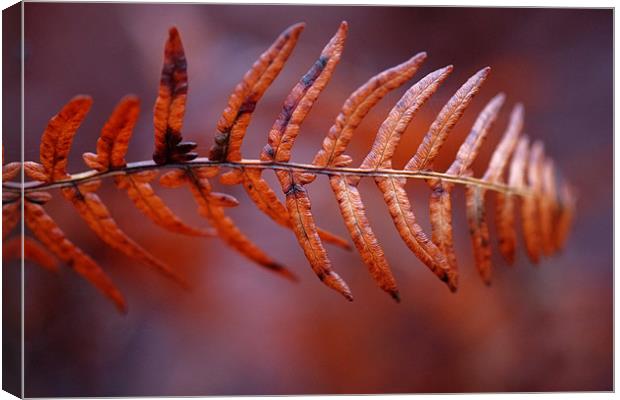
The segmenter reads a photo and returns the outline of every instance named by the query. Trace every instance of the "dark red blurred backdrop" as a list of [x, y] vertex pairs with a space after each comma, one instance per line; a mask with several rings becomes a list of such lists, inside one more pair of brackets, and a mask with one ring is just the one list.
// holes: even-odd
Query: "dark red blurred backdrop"
[[[105, 247], [57, 194], [47, 207], [71, 239], [102, 264], [127, 296], [130, 314], [121, 316], [92, 288], [65, 267], [58, 276], [26, 264], [25, 367], [26, 396], [201, 395], [584, 390], [612, 390], [612, 10], [207, 5], [53, 4], [25, 3], [25, 158], [37, 159], [39, 138], [49, 118], [75, 94], [90, 94], [96, 102], [75, 140], [69, 167], [73, 173], [84, 169], [80, 153], [93, 150], [100, 128], [116, 102], [129, 92], [142, 98], [142, 113], [128, 153], [128, 160], [148, 159], [152, 151], [152, 107], [156, 94], [167, 28], [175, 24], [181, 32], [189, 64], [190, 90], [184, 137], [199, 142], [203, 156], [211, 144], [215, 123], [237, 81], [280, 31], [296, 21], [308, 23], [287, 67], [258, 106], [244, 146], [245, 157], [256, 157], [287, 92], [311, 64], [342, 19], [351, 24], [343, 61], [304, 125], [292, 158], [309, 162], [347, 95], [374, 74], [425, 49], [430, 56], [415, 80], [438, 67], [454, 63], [456, 71], [412, 123], [397, 154], [397, 167], [414, 152], [429, 123], [456, 88], [478, 69], [490, 64], [492, 76], [449, 138], [437, 167], [446, 168], [480, 108], [501, 89], [509, 100], [474, 169], [483, 171], [515, 101], [526, 104], [526, 133], [543, 141], [559, 167], [579, 191], [577, 220], [565, 251], [534, 268], [521, 250], [515, 268], [507, 267], [495, 253], [494, 285], [485, 288], [474, 269], [464, 214], [462, 189], [455, 192], [456, 243], [462, 274], [460, 292], [452, 295], [408, 250], [400, 240], [372, 181], [360, 186], [372, 221], [398, 280], [404, 302], [396, 304], [375, 286], [357, 254], [328, 248], [336, 270], [350, 283], [356, 299], [350, 304], [320, 284], [311, 271], [292, 234], [260, 215], [238, 188], [224, 188], [243, 202], [231, 214], [250, 237], [301, 276], [300, 284], [290, 284], [253, 265], [217, 241], [187, 238], [164, 232], [142, 217], [126, 197], [106, 181], [100, 194], [121, 226], [142, 245], [178, 268], [195, 283], [192, 291], [184, 292], [146, 268]], [[320, 178], [309, 188], [319, 225], [347, 235], [325, 178]], [[379, 124], [404, 88], [384, 99], [363, 124], [350, 148], [357, 163], [365, 155]], [[196, 225], [203, 225], [186, 190], [160, 189], [160, 193], [179, 214]], [[423, 183], [411, 181], [408, 187], [415, 208], [427, 230], [428, 189]], [[18, 154], [19, 142], [5, 139], [8, 159]]]

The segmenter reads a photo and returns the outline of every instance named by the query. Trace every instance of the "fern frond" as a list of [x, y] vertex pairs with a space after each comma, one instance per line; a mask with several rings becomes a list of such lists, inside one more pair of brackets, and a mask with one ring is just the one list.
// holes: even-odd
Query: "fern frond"
[[[93, 103], [89, 96], [76, 96], [51, 119], [41, 138], [40, 162], [3, 163], [3, 238], [6, 258], [16, 256], [24, 242], [24, 255], [54, 270], [56, 256], [110, 298], [121, 311], [126, 309], [123, 297], [97, 263], [73, 244], [43, 208], [51, 196], [48, 191], [58, 188], [92, 230], [108, 245], [184, 284], [184, 278], [122, 232], [96, 192], [104, 179], [113, 177], [117, 188], [124, 191], [144, 216], [166, 230], [192, 236], [216, 236], [231, 248], [264, 268], [293, 281], [295, 275], [252, 242], [226, 213], [226, 209], [239, 205], [237, 198], [213, 191], [212, 180], [218, 178], [224, 185], [241, 185], [258, 209], [279, 225], [292, 230], [312, 270], [324, 284], [352, 301], [352, 291], [331, 265], [323, 241], [349, 249], [348, 241], [317, 226], [308, 189], [319, 174], [327, 176], [346, 228], [359, 254], [378, 286], [398, 301], [400, 294], [387, 257], [371, 227], [358, 185], [362, 178], [372, 178], [380, 190], [399, 235], [415, 256], [454, 292], [458, 287], [457, 257], [454, 248], [451, 193], [456, 184], [465, 187], [466, 209], [476, 266], [484, 282], [491, 283], [491, 232], [486, 217], [485, 196], [488, 191], [496, 193], [496, 222], [500, 253], [509, 264], [514, 263], [516, 246], [515, 214], [518, 203], [527, 253], [533, 263], [563, 248], [576, 210], [576, 195], [570, 184], [560, 177], [555, 163], [545, 153], [543, 143], [523, 135], [524, 107], [516, 103], [501, 141], [493, 153], [483, 177], [474, 177], [471, 167], [507, 99], [502, 92], [491, 99], [481, 111], [446, 172], [434, 171], [434, 162], [447, 138], [491, 72], [487, 66], [470, 77], [440, 110], [417, 149], [403, 168], [393, 167], [393, 157], [405, 131], [421, 107], [436, 92], [454, 69], [451, 65], [436, 70], [414, 83], [402, 96], [379, 127], [372, 146], [358, 167], [352, 167], [353, 158], [345, 153], [357, 127], [379, 100], [411, 79], [428, 56], [423, 52], [370, 78], [347, 98], [311, 164], [291, 162], [291, 151], [316, 100], [325, 89], [343, 53], [348, 26], [344, 21], [309, 70], [293, 87], [271, 129], [258, 159], [242, 159], [241, 146], [257, 104], [287, 63], [305, 24], [295, 24], [284, 31], [262, 54], [234, 89], [218, 122], [209, 158], [199, 157], [194, 142], [183, 141], [182, 132], [188, 93], [187, 62], [178, 29], [169, 29], [158, 93], [154, 108], [154, 144], [153, 161], [126, 162], [125, 157], [139, 111], [139, 100], [132, 95], [122, 99], [107, 120], [97, 141], [96, 152], [82, 155], [90, 170], [71, 175], [65, 170], [73, 138]], [[182, 222], [150, 186], [160, 172], [159, 183], [168, 188], [188, 187], [200, 214], [214, 229], [194, 228]], [[408, 180], [424, 180], [431, 191], [429, 208], [432, 233], [430, 238], [420, 227], [405, 188]], [[9, 237], [19, 220], [23, 192], [26, 225], [44, 248], [31, 238]], [[268, 170], [274, 172], [286, 200], [282, 202], [262, 175]], [[31, 181], [13, 182], [22, 168]]]

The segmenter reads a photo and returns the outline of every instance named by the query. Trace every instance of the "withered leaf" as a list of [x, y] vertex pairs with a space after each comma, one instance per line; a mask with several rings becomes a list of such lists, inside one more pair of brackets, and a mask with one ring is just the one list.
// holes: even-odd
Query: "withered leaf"
[[576, 203], [576, 196], [573, 188], [568, 183], [564, 182], [560, 188], [559, 193], [559, 213], [558, 220], [554, 234], [555, 234], [556, 248], [561, 249], [565, 244], [574, 218]]
[[392, 160], [395, 150], [399, 143], [402, 135], [416, 113], [435, 92], [452, 71], [453, 66], [447, 66], [429, 74], [415, 84], [406, 92], [392, 109], [386, 119], [380, 127], [371, 149], [359, 168], [369, 169], [388, 168], [392, 167]]
[[[484, 205], [486, 190], [480, 187], [470, 187], [466, 187], [466, 203], [468, 220], [476, 265], [483, 280], [486, 284], [490, 284], [492, 269], [491, 259], [490, 236]], [[523, 126], [523, 107], [518, 103], [513, 109], [508, 125], [500, 142], [492, 154], [491, 159], [482, 179], [491, 183], [498, 183], [502, 181], [506, 165], [513, 153]]]
[[299, 132], [301, 124], [311, 109], [314, 103], [331, 78], [333, 72], [341, 57], [344, 47], [348, 26], [346, 22], [342, 22], [337, 32], [323, 50], [319, 58], [291, 91], [284, 102], [283, 108], [269, 132], [268, 143], [261, 153], [261, 160], [268, 161], [286, 162], [290, 160], [291, 149]]
[[3, 242], [8, 235], [12, 232], [19, 222], [21, 218], [21, 201], [15, 201], [7, 204], [3, 204], [2, 209], [2, 226]]
[[414, 254], [441, 280], [447, 284], [451, 291], [457, 291], [457, 284], [456, 273], [450, 267], [445, 256], [437, 246], [426, 236], [421, 227], [417, 222], [402, 181], [392, 177], [386, 178], [374, 178], [382, 194], [387, 205], [393, 222], [399, 234], [405, 243]]
[[[57, 261], [51, 253], [49, 252], [35, 240], [27, 236], [23, 238], [23, 250], [25, 259], [33, 262], [50, 271], [55, 272], [59, 270], [59, 267]], [[13, 259], [21, 259], [22, 253], [22, 238], [20, 235], [9, 240], [2, 245], [3, 257], [3, 261], [7, 262]]]
[[[514, 209], [516, 200], [513, 194], [500, 192], [496, 194], [496, 221], [498, 233], [500, 251], [505, 260], [510, 264], [514, 263], [516, 248], [516, 238]], [[509, 186], [518, 190], [523, 190], [525, 187], [524, 175], [528, 157], [529, 139], [527, 136], [522, 136], [518, 143], [513, 157], [511, 162], [508, 183]]]
[[217, 126], [217, 133], [215, 137], [215, 143], [210, 150], [209, 159], [216, 161], [237, 161], [241, 160], [240, 148], [253, 112], [257, 103], [283, 68], [295, 46], [300, 35], [305, 25], [301, 23], [292, 26], [285, 30], [276, 40], [259, 58], [245, 75], [242, 80], [235, 88], [228, 101], [228, 105], [221, 116]]
[[[111, 247], [157, 270], [169, 278], [187, 288], [188, 284], [184, 278], [166, 264], [159, 260], [126, 235], [118, 226], [110, 214], [107, 208], [94, 191], [96, 187], [89, 187], [85, 185], [76, 185], [69, 187], [65, 187], [61, 189], [63, 196], [74, 206], [78, 213], [87, 224], [97, 235], [101, 239]], [[99, 182], [95, 182], [94, 186]]]
[[532, 145], [530, 150], [527, 168], [527, 176], [529, 195], [523, 197], [521, 210], [522, 214], [523, 235], [525, 240], [526, 250], [529, 258], [535, 264], [539, 262], [540, 256], [542, 237], [539, 224], [540, 220], [539, 199], [541, 195], [542, 181], [541, 183], [542, 163], [544, 149], [544, 145], [539, 141], [535, 141]]
[[392, 296], [397, 301], [401, 301], [396, 283], [384, 253], [375, 235], [370, 226], [360, 194], [356, 186], [348, 183], [345, 177], [335, 175], [330, 177], [330, 184], [337, 198], [339, 207], [347, 228], [362, 259], [367, 266], [373, 278], [381, 288]]
[[178, 217], [173, 212], [154, 191], [148, 182], [153, 178], [146, 180], [138, 175], [141, 174], [129, 174], [125, 175], [120, 175], [115, 177], [115, 182], [118, 188], [126, 190], [129, 197], [140, 211], [156, 224], [161, 227], [172, 232], [178, 233], [191, 236], [215, 236], [215, 231], [208, 229], [195, 228], [186, 224]]
[[209, 170], [208, 167], [192, 170], [188, 169], [184, 171], [185, 175], [183, 179], [189, 186], [201, 216], [205, 217], [217, 232], [219, 237], [228, 245], [251, 260], [264, 267], [290, 280], [296, 280], [295, 275], [284, 266], [274, 261], [257, 246], [244, 235], [230, 218], [225, 213], [224, 208], [220, 205], [211, 203], [211, 185], [208, 179], [214, 175], [213, 170]]
[[[456, 256], [453, 242], [451, 193], [453, 184], [438, 180], [430, 180], [429, 184], [432, 191], [429, 203], [430, 217], [432, 229], [432, 240], [445, 255], [450, 267], [453, 271], [456, 280], [457, 269]], [[489, 102], [478, 116], [470, 132], [460, 147], [455, 159], [446, 172], [451, 175], [458, 176], [469, 174], [471, 166], [478, 154], [479, 150], [498, 114], [505, 98], [504, 94], [498, 94]]]
[[34, 180], [44, 182], [48, 180], [48, 176], [46, 171], [42, 164], [35, 162], [30, 161], [26, 161], [23, 165], [24, 167], [24, 171], [25, 175]]
[[2, 181], [9, 181], [13, 179], [18, 176], [21, 170], [21, 163], [19, 162], [9, 162], [11, 163], [3, 164], [2, 169]]
[[488, 285], [491, 283], [491, 276], [492, 270], [491, 259], [490, 236], [488, 225], [486, 222], [486, 214], [484, 204], [484, 194], [482, 188], [469, 186], [465, 188], [467, 217], [474, 253], [476, 267], [484, 282]]
[[103, 171], [113, 168], [120, 168], [126, 166], [125, 156], [130, 139], [139, 114], [139, 99], [134, 96], [126, 96], [118, 104], [102, 129], [99, 139], [97, 141], [97, 156], [96, 161], [99, 166], [98, 170]]
[[555, 180], [555, 168], [553, 162], [550, 158], [545, 158], [542, 163], [542, 188], [540, 202], [540, 215], [541, 217], [540, 226], [542, 238], [542, 248], [545, 255], [550, 256], [556, 249], [556, 245], [554, 233], [554, 228], [557, 223], [558, 204], [557, 203], [557, 190]]
[[277, 175], [286, 196], [286, 206], [289, 212], [292, 227], [298, 241], [311, 267], [317, 276], [324, 284], [340, 293], [346, 298], [351, 301], [353, 300], [352, 294], [348, 286], [332, 268], [330, 261], [319, 237], [311, 210], [310, 200], [304, 187], [296, 182], [292, 173], [285, 171], [276, 171]]
[[434, 121], [414, 155], [404, 168], [407, 170], [422, 170], [432, 168], [433, 162], [452, 128], [460, 118], [488, 76], [491, 68], [487, 67], [479, 71], [474, 75], [462, 86], [457, 91], [442, 109]]
[[188, 87], [187, 64], [183, 47], [178, 30], [173, 26], [169, 31], [169, 36], [165, 46], [164, 57], [158, 96], [154, 108], [155, 148], [152, 159], [158, 164], [164, 164], [172, 162], [185, 162], [197, 157], [197, 153], [191, 152], [196, 146], [194, 142], [183, 142], [181, 133], [185, 111]]
[[122, 295], [102, 269], [87, 255], [80, 249], [67, 239], [64, 233], [44, 210], [40, 205], [28, 202], [25, 202], [24, 206], [25, 212], [25, 223], [37, 238], [42, 243], [57, 257], [72, 267], [75, 271], [103, 293], [107, 297], [112, 301], [121, 312], [126, 312], [126, 303]]
[[[62, 108], [60, 112], [51, 118], [42, 136], [40, 147], [40, 161], [43, 167], [45, 179], [41, 179], [33, 178], [41, 181], [50, 182], [67, 178], [68, 175], [66, 171], [67, 159], [74, 136], [89, 110], [92, 104], [92, 99], [88, 96], [76, 96]], [[27, 174], [29, 167], [25, 166]]]
[[343, 154], [351, 139], [356, 128], [368, 113], [385, 95], [401, 86], [415, 75], [420, 66], [426, 58], [426, 53], [422, 52], [417, 54], [405, 62], [381, 73], [372, 78], [349, 96], [323, 142], [322, 147], [313, 160], [312, 165], [325, 167], [334, 165], [335, 161]]
[[[278, 198], [274, 191], [262, 177], [261, 172], [256, 169], [246, 168], [242, 168], [239, 173], [239, 179], [249, 197], [257, 207], [262, 212], [279, 225], [292, 230], [291, 220], [288, 209]], [[337, 235], [317, 227], [317, 231], [321, 239], [325, 241], [343, 248], [349, 250], [350, 246], [346, 240]]]

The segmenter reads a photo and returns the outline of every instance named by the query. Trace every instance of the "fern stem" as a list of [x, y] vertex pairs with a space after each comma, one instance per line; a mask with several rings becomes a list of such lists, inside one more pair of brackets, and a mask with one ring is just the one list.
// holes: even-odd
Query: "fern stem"
[[285, 170], [325, 175], [333, 175], [371, 177], [395, 177], [407, 179], [418, 179], [422, 180], [437, 179], [452, 183], [478, 187], [493, 191], [523, 196], [528, 196], [529, 192], [525, 190], [519, 190], [504, 184], [488, 182], [477, 178], [453, 175], [445, 173], [432, 171], [399, 170], [391, 169], [369, 169], [342, 167], [322, 167], [309, 164], [295, 163], [266, 162], [261, 160], [247, 159], [236, 162], [226, 162], [212, 161], [205, 157], [182, 163], [173, 163], [161, 165], [156, 164], [152, 161], [143, 161], [128, 163], [125, 167], [102, 172], [91, 170], [71, 175], [66, 179], [48, 183], [36, 181], [30, 181], [23, 184], [16, 182], [2, 182], [3, 190], [13, 192], [31, 192], [65, 187], [114, 176], [150, 170], [168, 168], [194, 168], [206, 166], [217, 166], [237, 169], [250, 167], [255, 168], [275, 170]]

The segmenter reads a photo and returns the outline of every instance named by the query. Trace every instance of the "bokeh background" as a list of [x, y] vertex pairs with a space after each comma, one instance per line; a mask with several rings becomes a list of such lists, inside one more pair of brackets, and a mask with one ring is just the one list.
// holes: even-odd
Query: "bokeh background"
[[[152, 152], [152, 116], [167, 29], [175, 24], [181, 32], [189, 64], [190, 89], [184, 136], [199, 143], [203, 156], [211, 145], [215, 124], [234, 86], [258, 56], [288, 25], [302, 20], [308, 24], [286, 68], [258, 106], [243, 148], [246, 157], [256, 157], [288, 91], [307, 69], [343, 19], [351, 24], [346, 50], [332, 80], [305, 123], [293, 154], [294, 161], [310, 162], [345, 98], [368, 78], [424, 49], [430, 56], [414, 81], [442, 65], [455, 64], [455, 72], [412, 122], [398, 150], [395, 165], [400, 166], [411, 156], [436, 113], [467, 77], [488, 64], [493, 68], [490, 78], [448, 140], [436, 167], [447, 168], [482, 105], [501, 90], [509, 100], [473, 169], [483, 172], [515, 102], [526, 104], [526, 133], [545, 142], [548, 153], [579, 191], [578, 215], [566, 250], [537, 267], [530, 264], [521, 248], [515, 267], [506, 266], [495, 251], [494, 285], [486, 288], [475, 271], [465, 219], [462, 188], [456, 189], [454, 213], [457, 251], [462, 276], [460, 292], [452, 294], [405, 248], [372, 181], [360, 185], [373, 225], [398, 280], [403, 302], [398, 305], [375, 286], [357, 253], [328, 247], [334, 266], [352, 288], [356, 300], [349, 304], [315, 278], [293, 236], [260, 214], [238, 188], [222, 188], [243, 202], [230, 213], [250, 238], [301, 276], [298, 284], [289, 283], [253, 265], [215, 239], [188, 238], [162, 231], [139, 213], [125, 195], [106, 181], [100, 194], [123, 229], [151, 252], [182, 271], [193, 283], [192, 291], [183, 291], [149, 269], [104, 246], [57, 193], [47, 208], [70, 238], [102, 265], [128, 298], [129, 315], [119, 315], [109, 303], [67, 267], [56, 275], [27, 263], [25, 295], [25, 396], [208, 395], [612, 390], [612, 10], [214, 5], [68, 4], [25, 3], [25, 159], [37, 159], [39, 139], [48, 119], [76, 93], [94, 96], [94, 107], [77, 135], [70, 161], [70, 172], [85, 170], [80, 153], [93, 150], [101, 126], [121, 96], [132, 92], [142, 98], [142, 112], [128, 152], [128, 160], [149, 159]], [[324, 177], [309, 187], [318, 225], [347, 236], [335, 200]], [[357, 132], [349, 152], [358, 163], [367, 152], [379, 125], [404, 88], [383, 99]], [[171, 207], [193, 225], [205, 226], [186, 190], [157, 189]], [[411, 181], [407, 189], [424, 228], [428, 231], [428, 189], [423, 183]], [[19, 142], [6, 142], [8, 159], [17, 158]]]

